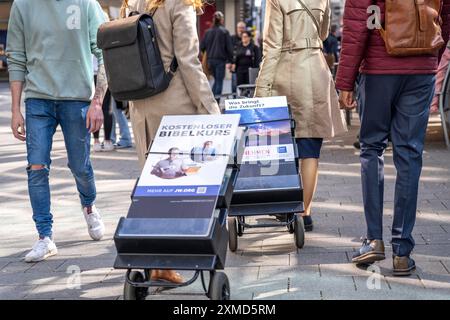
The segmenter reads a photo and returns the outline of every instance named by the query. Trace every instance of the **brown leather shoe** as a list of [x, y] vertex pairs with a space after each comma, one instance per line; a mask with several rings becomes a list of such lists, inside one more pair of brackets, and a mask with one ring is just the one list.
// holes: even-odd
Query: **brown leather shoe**
[[363, 243], [361, 248], [353, 255], [352, 262], [356, 264], [366, 265], [371, 264], [377, 261], [385, 260], [385, 251], [384, 242], [381, 240], [369, 240], [365, 239]]
[[412, 273], [416, 268], [415, 261], [409, 257], [405, 256], [406, 257], [394, 256], [393, 257], [393, 275], [396, 276], [410, 276]]
[[151, 275], [151, 279], [152, 281], [156, 281], [160, 280], [167, 281], [172, 283], [179, 284], [183, 283], [184, 281], [183, 277], [178, 273], [172, 270], [152, 270]]

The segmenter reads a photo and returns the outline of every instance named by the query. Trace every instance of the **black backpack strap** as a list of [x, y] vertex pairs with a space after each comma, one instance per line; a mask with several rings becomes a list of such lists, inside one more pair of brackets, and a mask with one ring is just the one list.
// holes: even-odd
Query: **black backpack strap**
[[129, 17], [136, 16], [134, 15], [138, 15], [141, 14], [137, 11], [131, 11], [128, 16]]
[[[172, 79], [178, 69], [178, 62], [176, 58], [177, 57], [174, 57], [169, 68], [168, 73], [169, 78]], [[158, 7], [156, 7], [150, 12], [150, 16], [153, 18], [155, 14], [158, 9]]]
[[176, 57], [174, 57], [171, 63], [170, 67], [168, 71], [168, 75], [171, 80], [173, 78], [175, 74], [178, 69], [178, 62]]

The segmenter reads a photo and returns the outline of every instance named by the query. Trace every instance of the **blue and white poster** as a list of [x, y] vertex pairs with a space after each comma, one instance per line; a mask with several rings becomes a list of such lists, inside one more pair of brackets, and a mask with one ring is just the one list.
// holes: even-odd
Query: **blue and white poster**
[[260, 98], [236, 100], [230, 100], [226, 102], [226, 114], [237, 114], [241, 115], [241, 125], [247, 127], [248, 138], [246, 143], [235, 191], [267, 190], [299, 185], [298, 178], [295, 155], [291, 116], [288, 104], [286, 97], [269, 97], [265, 98]]
[[287, 98], [283, 96], [278, 96], [276, 97], [255, 98], [245, 99], [226, 100], [225, 105], [226, 114], [239, 114], [241, 117], [240, 124], [243, 125], [258, 123], [270, 122], [290, 119], [290, 114], [288, 106]]
[[291, 117], [286, 97], [269, 97], [265, 98], [258, 98], [230, 100], [226, 101], [225, 108], [226, 114], [238, 114], [241, 116], [240, 125], [248, 127], [248, 138], [242, 160], [244, 163], [249, 162], [277, 160], [294, 160], [295, 156], [292, 140]]

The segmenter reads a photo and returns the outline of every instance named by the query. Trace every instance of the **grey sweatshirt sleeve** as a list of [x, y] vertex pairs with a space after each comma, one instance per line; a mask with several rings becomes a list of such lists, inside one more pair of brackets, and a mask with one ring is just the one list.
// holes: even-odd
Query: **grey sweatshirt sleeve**
[[25, 81], [27, 57], [26, 55], [24, 29], [23, 20], [19, 9], [15, 2], [13, 3], [10, 14], [8, 29], [7, 45], [6, 49], [8, 65], [9, 75], [9, 81]]
[[89, 27], [89, 31], [91, 50], [92, 54], [96, 56], [99, 65], [103, 65], [103, 59], [102, 50], [97, 47], [97, 33], [100, 26], [102, 24], [108, 20], [106, 15], [103, 11], [100, 5], [97, 1], [91, 1], [88, 11]]

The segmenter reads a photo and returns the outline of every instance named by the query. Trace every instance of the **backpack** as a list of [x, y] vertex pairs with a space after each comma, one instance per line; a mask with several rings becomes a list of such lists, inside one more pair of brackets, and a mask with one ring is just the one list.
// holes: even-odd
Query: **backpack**
[[115, 99], [123, 101], [132, 101], [147, 98], [158, 94], [166, 90], [178, 67], [176, 57], [174, 57], [169, 70], [165, 70], [158, 45], [156, 26], [153, 19], [153, 15], [143, 14], [132, 12], [128, 18], [118, 20], [105, 23], [100, 26], [97, 37], [97, 45], [103, 52], [104, 63], [110, 91]]
[[442, 0], [385, 0], [385, 27], [380, 29], [380, 33], [385, 43], [387, 52], [391, 56], [435, 55], [444, 44], [441, 27], [442, 21], [440, 15], [442, 8]]

